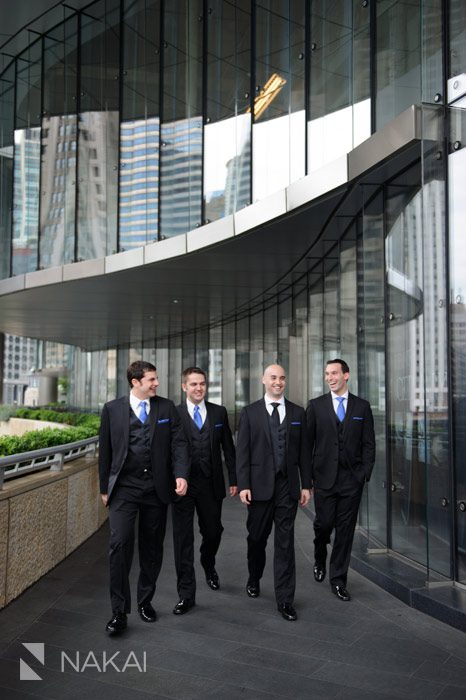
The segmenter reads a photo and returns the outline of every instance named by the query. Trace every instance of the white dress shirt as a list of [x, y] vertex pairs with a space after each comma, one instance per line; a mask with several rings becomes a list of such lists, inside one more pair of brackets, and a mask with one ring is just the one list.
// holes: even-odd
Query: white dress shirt
[[[140, 413], [140, 407], [141, 399], [138, 399], [131, 390], [129, 397], [130, 404], [133, 411], [139, 419]], [[150, 412], [150, 400], [146, 399], [144, 402], [146, 406], [146, 412], [148, 416]]]
[[203, 426], [207, 416], [207, 411], [204, 399], [198, 404], [193, 403], [188, 399], [186, 399], [186, 403], [188, 412], [192, 420], [194, 420], [194, 409], [196, 405], [198, 405], [200, 414], [202, 421]]
[[277, 408], [279, 416], [280, 424], [282, 423], [286, 415], [285, 402], [284, 395], [279, 399], [271, 398], [265, 393], [264, 398], [266, 409], [270, 416], [272, 415], [273, 409], [272, 403], [278, 403], [279, 405]]
[[338, 395], [333, 392], [331, 392], [334, 410], [336, 415], [340, 403], [339, 398], [345, 399], [341, 402], [343, 406], [345, 411], [346, 416], [349, 391], [347, 391], [342, 395]]

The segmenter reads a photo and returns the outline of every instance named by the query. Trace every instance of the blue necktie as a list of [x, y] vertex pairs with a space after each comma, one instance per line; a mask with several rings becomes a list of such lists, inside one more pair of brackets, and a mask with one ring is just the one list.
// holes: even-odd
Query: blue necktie
[[194, 411], [193, 418], [195, 423], [199, 429], [200, 430], [202, 429], [203, 421], [202, 422], [202, 417], [200, 413], [199, 405], [195, 405], [194, 407]]
[[140, 408], [139, 415], [139, 419], [143, 425], [146, 421], [148, 416], [147, 417], [146, 402], [142, 400], [139, 404], [139, 410]]
[[345, 415], [345, 409], [343, 404], [344, 398], [345, 397], [336, 397], [336, 398], [339, 403], [336, 414], [340, 422], [344, 421]]

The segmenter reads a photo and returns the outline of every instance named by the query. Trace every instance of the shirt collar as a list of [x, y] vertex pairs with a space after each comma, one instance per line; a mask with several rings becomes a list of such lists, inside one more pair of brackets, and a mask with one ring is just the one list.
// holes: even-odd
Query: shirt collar
[[[130, 404], [133, 410], [137, 410], [138, 409], [142, 399], [138, 399], [131, 390], [129, 397]], [[146, 411], [147, 413], [150, 408], [150, 401], [151, 400], [147, 399], [146, 400], [142, 400], [145, 402], [146, 406]]]
[[194, 413], [194, 409], [196, 405], [198, 406], [201, 412], [206, 411], [205, 401], [204, 399], [198, 404], [195, 404], [188, 399], [186, 399], [186, 402], [189, 413], [192, 414]]
[[348, 390], [342, 395], [338, 395], [332, 391], [331, 390], [332, 399], [335, 400], [341, 398], [348, 400], [349, 391]]
[[269, 397], [266, 393], [264, 396], [264, 400], [266, 405], [269, 405], [273, 403], [277, 403], [280, 405], [285, 405], [285, 397], [283, 396], [279, 399]]

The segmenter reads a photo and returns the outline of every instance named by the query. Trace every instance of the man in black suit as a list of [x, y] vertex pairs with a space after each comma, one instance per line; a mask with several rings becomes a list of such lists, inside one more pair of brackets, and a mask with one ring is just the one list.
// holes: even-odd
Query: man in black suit
[[156, 621], [156, 613], [151, 603], [162, 562], [167, 506], [176, 497], [186, 494], [190, 462], [187, 443], [178, 414], [173, 403], [167, 399], [155, 395], [159, 383], [155, 366], [143, 361], [135, 361], [128, 367], [127, 376], [131, 390], [130, 395], [106, 403], [102, 411], [99, 444], [99, 468], [101, 497], [109, 512], [110, 536], [109, 558], [110, 562], [110, 589], [112, 616], [105, 629], [111, 635], [120, 634], [127, 626], [127, 615], [131, 610], [129, 575], [133, 556], [135, 518], [139, 515], [138, 539], [140, 570], [137, 588], [138, 613], [144, 622]]
[[193, 526], [194, 512], [197, 512], [202, 542], [200, 548], [200, 558], [208, 586], [213, 590], [218, 590], [220, 586], [219, 578], [215, 566], [216, 555], [219, 547], [223, 528], [221, 521], [222, 503], [226, 493], [221, 450], [224, 456], [229, 478], [229, 490], [231, 497], [236, 495], [235, 449], [226, 410], [223, 406], [205, 401], [207, 386], [206, 372], [198, 367], [189, 367], [182, 373], [182, 388], [186, 396], [186, 402], [177, 407], [191, 450], [191, 470], [187, 495], [174, 501], [172, 505], [174, 549], [179, 601], [172, 612], [178, 615], [183, 614], [194, 606], [196, 587], [194, 564], [194, 530]]
[[312, 471], [316, 517], [314, 521], [315, 551], [314, 577], [317, 582], [322, 582], [326, 574], [327, 547], [333, 528], [335, 532], [330, 564], [329, 575], [332, 590], [340, 600], [349, 601], [350, 597], [346, 585], [352, 545], [359, 507], [365, 481], [369, 481], [375, 460], [375, 440], [373, 416], [368, 402], [348, 392], [349, 367], [345, 361], [338, 358], [326, 363], [325, 378], [331, 392], [310, 401], [306, 410], [312, 460]]
[[293, 606], [295, 589], [295, 577], [294, 525], [298, 501], [303, 506], [308, 503], [311, 493], [310, 457], [309, 453], [304, 409], [284, 398], [286, 379], [285, 371], [281, 366], [273, 364], [265, 369], [262, 381], [265, 388], [264, 398], [242, 409], [240, 416], [237, 443], [237, 478], [241, 501], [248, 506], [247, 531], [248, 550], [247, 554], [249, 575], [246, 590], [249, 597], [255, 598], [260, 595], [260, 581], [265, 566], [267, 540], [273, 524], [275, 525], [274, 544], [274, 587], [278, 610], [286, 620], [293, 621], [298, 618]]

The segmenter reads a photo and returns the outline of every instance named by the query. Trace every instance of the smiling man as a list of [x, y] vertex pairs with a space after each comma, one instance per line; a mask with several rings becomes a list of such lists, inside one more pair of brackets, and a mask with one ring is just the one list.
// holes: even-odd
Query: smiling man
[[347, 576], [355, 527], [364, 484], [370, 478], [375, 459], [375, 438], [372, 412], [368, 402], [348, 392], [349, 368], [344, 360], [337, 358], [326, 362], [325, 380], [331, 392], [310, 401], [306, 411], [310, 442], [314, 496], [316, 516], [314, 521], [315, 549], [314, 579], [320, 583], [325, 579], [326, 571], [327, 548], [333, 530], [335, 530], [329, 574], [332, 591], [341, 601], [350, 601], [350, 596], [347, 589]]
[[110, 564], [110, 590], [112, 617], [105, 628], [109, 635], [118, 635], [127, 628], [127, 614], [131, 612], [131, 599], [129, 575], [133, 557], [136, 515], [139, 515], [138, 538], [140, 570], [137, 587], [137, 603], [139, 615], [144, 622], [154, 623], [157, 615], [151, 603], [162, 563], [167, 507], [176, 495], [182, 496], [186, 493], [190, 462], [187, 443], [177, 411], [171, 401], [156, 395], [159, 383], [155, 366], [145, 361], [135, 361], [128, 367], [127, 372], [130, 394], [106, 403], [102, 410], [99, 444], [99, 468], [101, 497], [109, 512], [110, 536], [109, 558]]
[[248, 546], [247, 555], [249, 576], [246, 588], [248, 597], [257, 598], [260, 594], [260, 583], [265, 565], [267, 540], [274, 524], [274, 584], [277, 607], [284, 619], [292, 622], [298, 618], [294, 607], [295, 579], [294, 524], [298, 502], [303, 506], [309, 502], [311, 491], [310, 460], [306, 430], [304, 409], [284, 398], [286, 383], [285, 370], [280, 365], [272, 364], [265, 369], [262, 382], [265, 388], [264, 398], [242, 409], [240, 416], [237, 443], [237, 478], [241, 501], [248, 507], [247, 527], [248, 533]]

